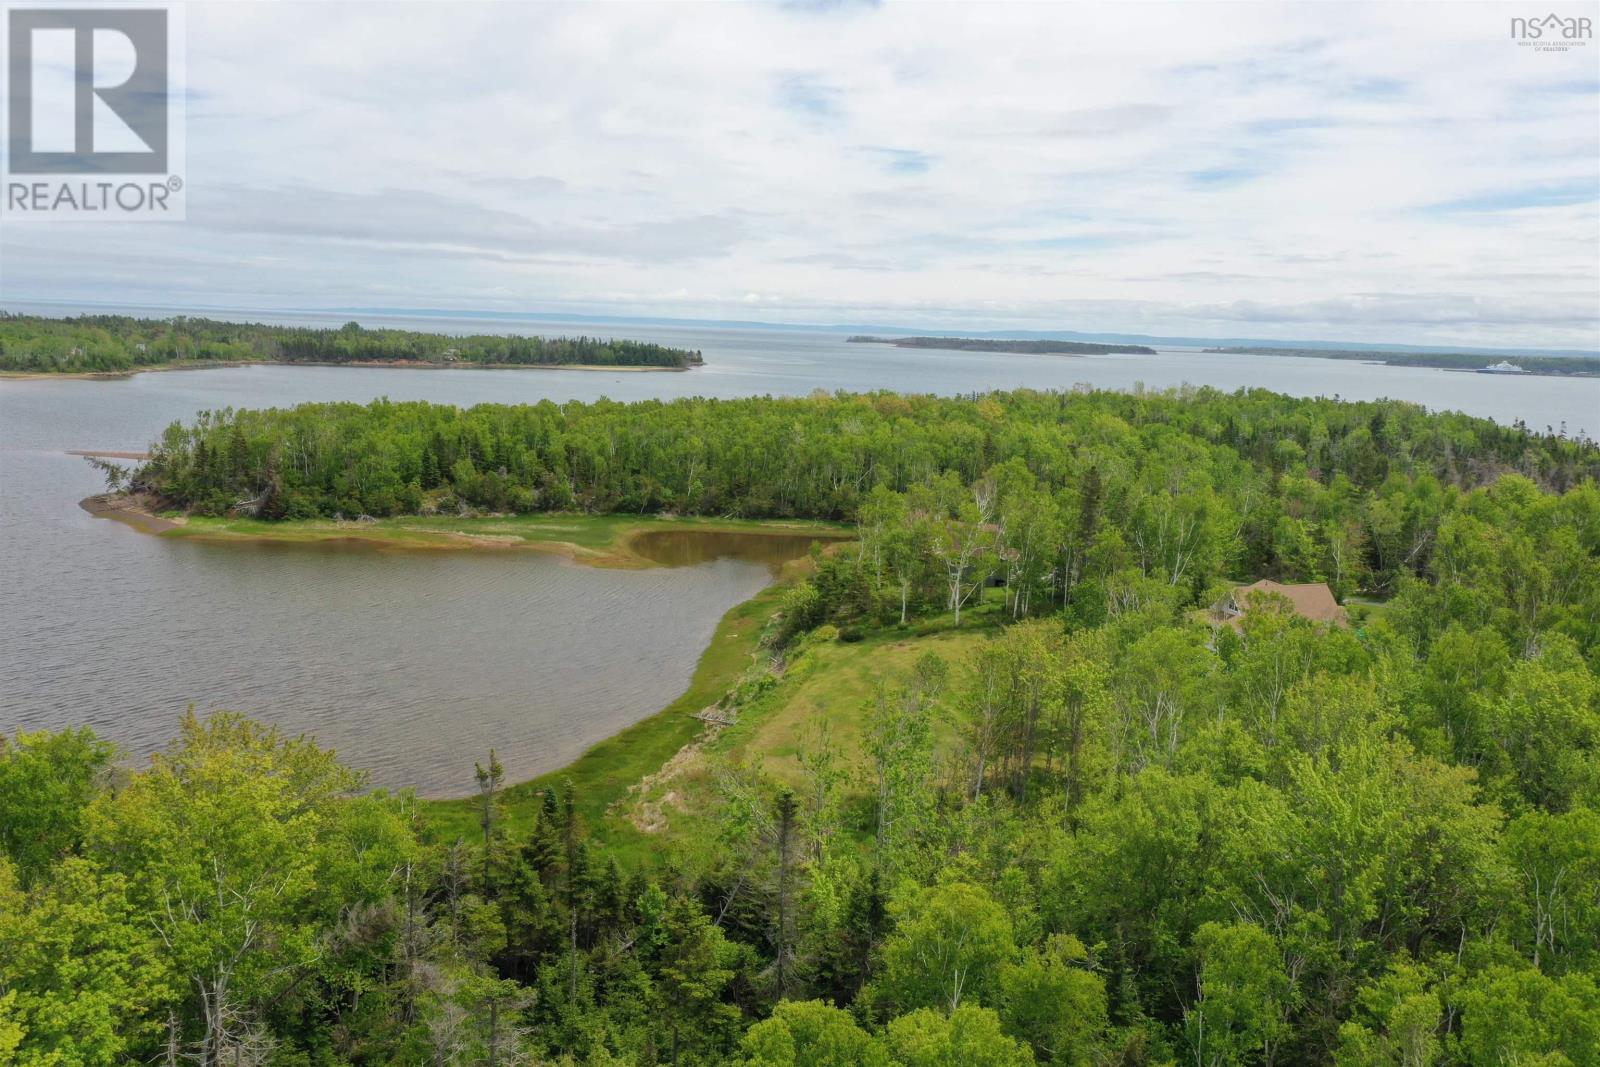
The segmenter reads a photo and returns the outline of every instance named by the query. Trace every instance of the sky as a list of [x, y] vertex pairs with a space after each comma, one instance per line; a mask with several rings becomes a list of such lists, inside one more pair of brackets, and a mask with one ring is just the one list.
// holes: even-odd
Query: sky
[[1511, 16], [1555, 12], [1600, 20], [1600, 5], [1297, 2], [1262, 4], [237, 3], [197, 0], [186, 5], [187, 221], [173, 224], [54, 223], [0, 227], [0, 301], [249, 309], [383, 307], [843, 323], [865, 322], [960, 330], [1048, 329], [1413, 343], [1600, 348], [1600, 40], [1562, 54], [1517, 47], [1508, 30]]

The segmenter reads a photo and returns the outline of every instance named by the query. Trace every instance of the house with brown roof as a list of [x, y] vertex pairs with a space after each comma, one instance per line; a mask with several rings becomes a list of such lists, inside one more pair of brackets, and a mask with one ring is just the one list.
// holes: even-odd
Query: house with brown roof
[[1339, 605], [1327, 583], [1286, 584], [1267, 579], [1263, 579], [1248, 585], [1235, 588], [1230, 596], [1220, 607], [1218, 621], [1236, 627], [1246, 612], [1250, 610], [1252, 594], [1274, 595], [1284, 597], [1293, 613], [1314, 622], [1327, 625], [1348, 626], [1348, 618], [1345, 609]]

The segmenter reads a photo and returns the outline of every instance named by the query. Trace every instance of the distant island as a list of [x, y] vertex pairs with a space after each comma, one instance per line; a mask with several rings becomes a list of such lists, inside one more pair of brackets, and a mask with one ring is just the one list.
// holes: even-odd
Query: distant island
[[1394, 351], [1321, 349], [1232, 346], [1206, 348], [1206, 353], [1322, 358], [1366, 361], [1388, 365], [1422, 367], [1512, 375], [1521, 374], [1586, 377], [1600, 377], [1600, 357], [1514, 356], [1508, 360], [1485, 354], [1400, 352]]
[[56, 318], [0, 312], [0, 372], [27, 374], [124, 374], [167, 367], [233, 365], [258, 362], [347, 365], [503, 367], [587, 367], [611, 369], [682, 370], [703, 364], [702, 352], [628, 340], [502, 335], [459, 335], [396, 329], [368, 329], [353, 321], [334, 329], [229, 322], [181, 316], [159, 320], [106, 314]]
[[848, 343], [863, 343], [886, 344], [898, 347], [935, 349], [959, 351], [1078, 355], [1123, 354], [1156, 354], [1155, 350], [1146, 346], [1042, 340], [985, 339], [941, 337], [911, 337], [891, 338], [863, 335], [855, 335], [847, 338]]

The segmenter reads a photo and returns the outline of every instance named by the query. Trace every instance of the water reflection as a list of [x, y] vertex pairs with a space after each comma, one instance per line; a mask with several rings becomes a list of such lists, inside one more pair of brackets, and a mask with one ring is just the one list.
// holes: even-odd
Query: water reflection
[[686, 566], [726, 559], [734, 559], [763, 564], [775, 572], [785, 563], [807, 554], [812, 544], [847, 539], [847, 534], [821, 535], [729, 530], [663, 529], [642, 531], [633, 537], [628, 545], [635, 553], [654, 562], [671, 566]]

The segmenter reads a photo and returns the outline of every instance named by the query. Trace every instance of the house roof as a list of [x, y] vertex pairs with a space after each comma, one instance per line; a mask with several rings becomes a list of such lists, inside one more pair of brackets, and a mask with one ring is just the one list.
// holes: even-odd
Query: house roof
[[1249, 585], [1236, 588], [1234, 592], [1235, 605], [1241, 612], [1247, 609], [1249, 593], [1258, 592], [1281, 595], [1289, 601], [1295, 613], [1310, 620], [1343, 625], [1347, 623], [1347, 615], [1344, 608], [1338, 604], [1329, 586], [1325, 583], [1286, 584], [1267, 579], [1263, 579]]

